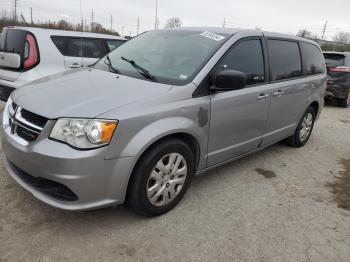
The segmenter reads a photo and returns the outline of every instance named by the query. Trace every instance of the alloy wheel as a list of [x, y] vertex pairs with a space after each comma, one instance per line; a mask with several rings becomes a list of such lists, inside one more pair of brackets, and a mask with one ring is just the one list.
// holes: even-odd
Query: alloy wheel
[[172, 153], [164, 156], [158, 161], [156, 165], [151, 172], [147, 182], [147, 186], [146, 191], [148, 200], [152, 205], [160, 207], [168, 204], [176, 198], [176, 197], [181, 191], [185, 183], [187, 175], [187, 164], [185, 158], [180, 154], [176, 153]]

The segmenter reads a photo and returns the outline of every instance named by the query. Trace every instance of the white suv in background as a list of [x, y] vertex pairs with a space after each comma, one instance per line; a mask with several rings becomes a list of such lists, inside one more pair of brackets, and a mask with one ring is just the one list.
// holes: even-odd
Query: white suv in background
[[27, 27], [6, 27], [2, 32], [0, 40], [0, 99], [6, 101], [13, 90], [26, 84], [43, 77], [67, 70], [84, 67], [93, 64], [99, 59], [125, 42], [127, 40], [117, 36], [83, 32], [44, 29]]

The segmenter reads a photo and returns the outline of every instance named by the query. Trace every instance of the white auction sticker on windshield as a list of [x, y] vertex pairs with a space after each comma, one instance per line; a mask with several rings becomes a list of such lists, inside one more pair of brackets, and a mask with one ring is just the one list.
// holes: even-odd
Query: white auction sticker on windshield
[[216, 41], [220, 41], [224, 39], [225, 37], [212, 32], [206, 31], [200, 34], [200, 35]]

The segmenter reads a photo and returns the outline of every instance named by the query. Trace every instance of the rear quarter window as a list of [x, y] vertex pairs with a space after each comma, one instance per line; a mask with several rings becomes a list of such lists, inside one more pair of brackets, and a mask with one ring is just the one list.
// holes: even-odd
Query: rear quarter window
[[65, 52], [65, 40], [66, 38], [62, 36], [51, 36], [51, 39], [57, 48], [60, 52], [62, 54], [66, 53]]
[[269, 55], [270, 61], [270, 65], [272, 81], [284, 80], [302, 76], [302, 66], [301, 59], [300, 50], [298, 42], [291, 41], [285, 40], [268, 40]]
[[319, 48], [312, 44], [308, 43], [302, 43], [303, 47], [303, 57], [305, 68], [306, 74], [309, 75], [324, 73], [326, 72], [326, 68], [324, 58]]

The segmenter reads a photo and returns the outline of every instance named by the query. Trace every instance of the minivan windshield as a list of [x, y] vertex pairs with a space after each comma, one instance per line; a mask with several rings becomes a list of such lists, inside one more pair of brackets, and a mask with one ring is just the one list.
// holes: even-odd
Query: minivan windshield
[[[144, 79], [150, 81], [156, 81], [162, 83], [176, 85], [183, 85], [189, 83], [201, 69], [204, 65], [227, 39], [229, 35], [220, 35], [209, 32], [201, 32], [181, 30], [160, 30], [158, 31], [151, 31], [143, 34], [127, 42], [109, 54], [110, 64], [122, 74], [132, 77]], [[110, 70], [104, 61], [108, 58], [104, 57], [94, 66], [99, 69]], [[155, 78], [145, 77], [145, 74], [140, 73], [140, 68], [145, 71]]]

